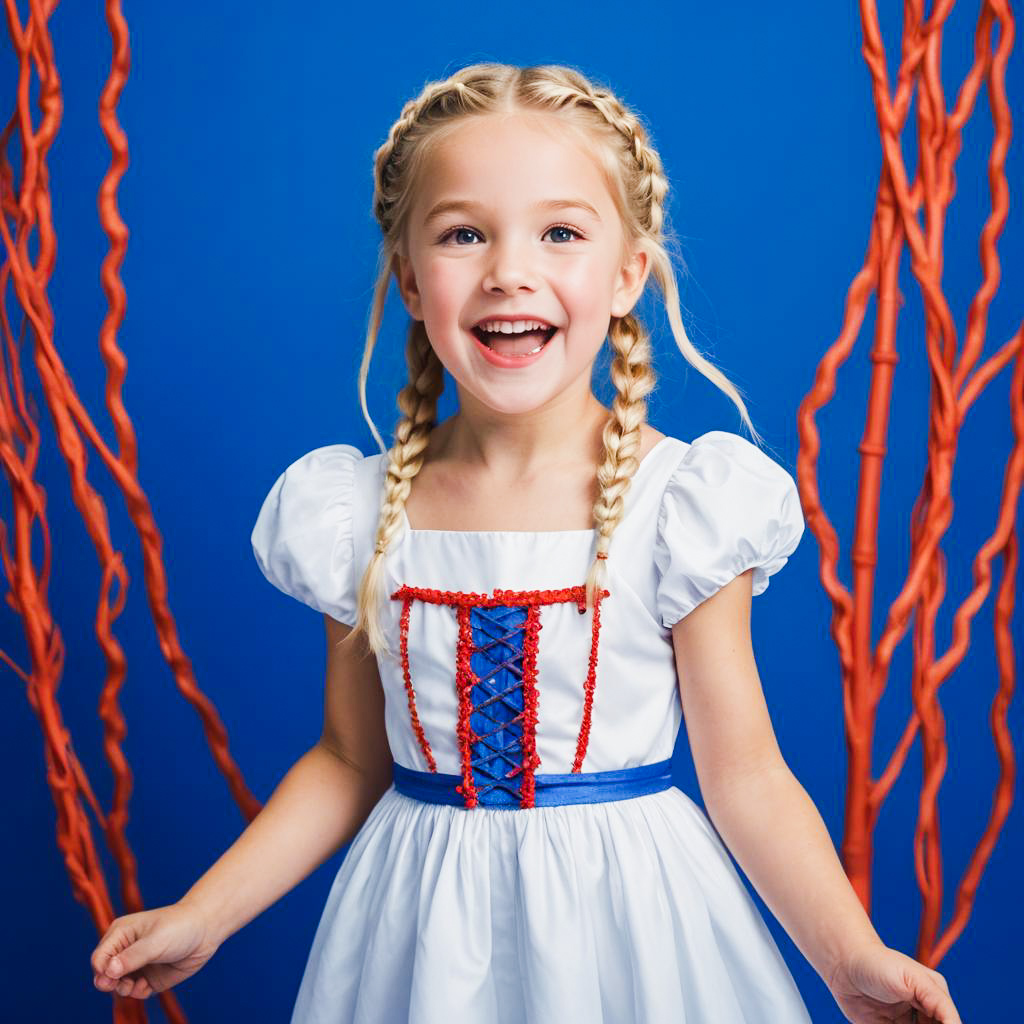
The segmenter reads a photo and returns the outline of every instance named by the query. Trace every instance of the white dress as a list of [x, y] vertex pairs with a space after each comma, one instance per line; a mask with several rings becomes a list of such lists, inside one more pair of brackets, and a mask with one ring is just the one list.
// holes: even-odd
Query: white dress
[[[666, 436], [643, 458], [626, 497], [624, 516], [613, 537], [596, 631], [592, 609], [581, 616], [577, 603], [593, 553], [594, 531], [411, 531], [406, 518], [386, 560], [392, 598], [384, 625], [396, 653], [405, 619], [405, 657], [379, 660], [395, 777], [464, 784], [451, 803], [429, 802], [390, 786], [354, 837], [329, 892], [294, 1006], [292, 1024], [801, 1024], [811, 1021], [794, 980], [712, 823], [689, 797], [666, 780], [682, 717], [670, 627], [731, 579], [753, 566], [753, 593], [759, 596], [799, 543], [805, 526], [793, 477], [752, 443], [737, 434], [712, 430], [691, 443]], [[386, 460], [334, 443], [300, 457], [276, 480], [259, 512], [251, 540], [261, 571], [277, 588], [343, 623], [354, 625], [356, 588], [373, 549]], [[527, 777], [616, 771], [651, 765], [657, 790], [630, 796], [541, 805], [525, 798]], [[457, 684], [466, 672], [467, 653], [475, 680], [492, 673], [519, 701], [489, 700], [490, 711], [505, 711], [487, 744], [479, 739], [487, 720]], [[522, 716], [524, 693], [533, 697], [533, 719]]]

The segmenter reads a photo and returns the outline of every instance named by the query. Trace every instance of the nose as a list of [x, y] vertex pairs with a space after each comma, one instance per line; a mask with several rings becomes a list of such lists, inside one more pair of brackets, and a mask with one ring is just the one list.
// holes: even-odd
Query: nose
[[523, 288], [534, 290], [537, 285], [537, 276], [527, 242], [510, 239], [491, 245], [482, 285], [488, 293], [513, 293]]

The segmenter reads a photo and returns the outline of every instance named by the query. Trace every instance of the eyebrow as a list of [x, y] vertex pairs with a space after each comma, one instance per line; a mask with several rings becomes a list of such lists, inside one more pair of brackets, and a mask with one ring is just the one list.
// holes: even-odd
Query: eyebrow
[[[541, 200], [533, 205], [533, 209], [548, 209], [552, 210], [574, 208], [580, 209], [590, 214], [600, 223], [601, 217], [597, 210], [591, 204], [580, 198], [573, 199], [559, 199]], [[458, 210], [472, 211], [482, 209], [484, 205], [466, 200], [445, 200], [436, 204], [427, 215], [422, 223], [426, 225], [448, 213]]]

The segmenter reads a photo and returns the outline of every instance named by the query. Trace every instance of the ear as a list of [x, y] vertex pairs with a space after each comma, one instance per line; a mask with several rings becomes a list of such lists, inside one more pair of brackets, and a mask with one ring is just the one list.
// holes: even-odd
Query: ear
[[393, 256], [391, 262], [391, 271], [395, 276], [404, 306], [414, 320], [423, 320], [422, 305], [413, 269], [407, 257], [399, 249]]
[[643, 291], [650, 271], [650, 264], [647, 253], [642, 247], [631, 253], [627, 261], [620, 270], [614, 293], [610, 312], [612, 316], [621, 317], [631, 312]]

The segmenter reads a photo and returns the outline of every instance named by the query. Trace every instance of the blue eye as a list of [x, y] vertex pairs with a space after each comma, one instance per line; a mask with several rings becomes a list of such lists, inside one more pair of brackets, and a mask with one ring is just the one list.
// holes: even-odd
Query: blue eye
[[467, 234], [479, 236], [475, 229], [463, 226], [457, 226], [444, 232], [438, 239], [438, 244], [444, 244], [453, 236], [460, 234]]
[[582, 234], [576, 229], [564, 224], [558, 224], [549, 229], [549, 232], [556, 231], [566, 231], [578, 238], [583, 238]]
[[[456, 236], [467, 234], [474, 236], [479, 240], [480, 236], [476, 230], [465, 226], [459, 226], [451, 228], [447, 231], [438, 239], [439, 243], [443, 244]], [[578, 229], [566, 224], [557, 224], [548, 229], [545, 233], [545, 235], [555, 231], [561, 231], [566, 232], [571, 236], [578, 239], [582, 239], [585, 237]], [[562, 241], [571, 241], [571, 238]], [[454, 244], [459, 245], [458, 241]]]

